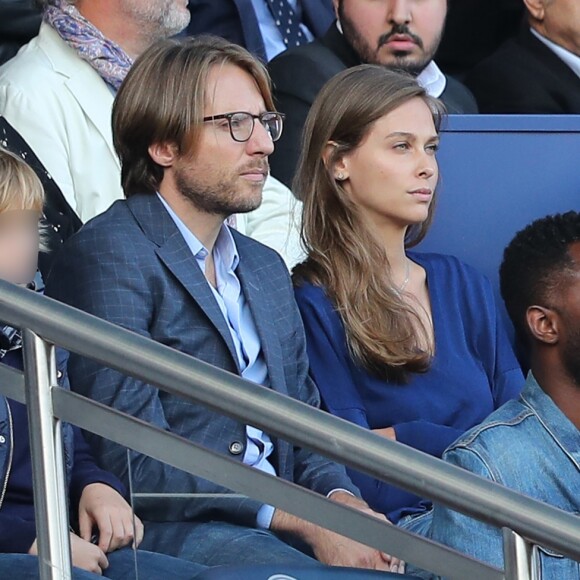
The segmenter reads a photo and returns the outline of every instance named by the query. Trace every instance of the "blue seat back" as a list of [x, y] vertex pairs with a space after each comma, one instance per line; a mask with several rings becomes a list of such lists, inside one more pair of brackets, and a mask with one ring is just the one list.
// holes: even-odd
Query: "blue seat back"
[[438, 155], [441, 179], [434, 223], [426, 239], [418, 246], [418, 250], [452, 254], [475, 267], [489, 277], [497, 290], [498, 284], [498, 271], [504, 249], [516, 232], [535, 219], [553, 213], [580, 209], [580, 116], [545, 116], [479, 115], [475, 116], [450, 116], [444, 124], [440, 151]]

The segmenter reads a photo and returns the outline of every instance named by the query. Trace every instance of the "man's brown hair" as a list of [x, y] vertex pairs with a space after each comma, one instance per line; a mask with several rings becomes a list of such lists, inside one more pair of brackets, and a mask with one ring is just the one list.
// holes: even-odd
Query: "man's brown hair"
[[204, 35], [182, 39], [167, 39], [159, 41], [146, 50], [135, 62], [121, 86], [114, 102], [112, 120], [114, 145], [122, 166], [121, 180], [126, 198], [138, 193], [156, 193], [163, 177], [163, 167], [154, 162], [147, 149], [154, 143], [174, 143], [180, 153], [194, 151], [199, 138], [199, 131], [203, 123], [204, 109], [211, 95], [206, 95], [207, 81], [210, 70], [215, 66], [232, 64], [246, 71], [255, 81], [268, 110], [274, 110], [270, 80], [264, 65], [245, 49], [218, 37]]

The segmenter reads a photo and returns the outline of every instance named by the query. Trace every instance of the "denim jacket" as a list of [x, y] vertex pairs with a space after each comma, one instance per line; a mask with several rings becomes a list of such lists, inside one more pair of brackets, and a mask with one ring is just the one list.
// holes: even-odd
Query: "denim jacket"
[[[533, 498], [574, 514], [580, 514], [580, 432], [541, 388], [530, 373], [519, 399], [508, 402], [492, 414], [480, 425], [470, 430], [447, 449], [443, 457], [447, 461]], [[433, 539], [497, 567], [503, 567], [502, 535], [499, 529], [470, 518], [437, 504], [434, 509], [431, 535]], [[580, 564], [539, 546], [536, 553], [541, 578], [548, 580], [580, 580]]]

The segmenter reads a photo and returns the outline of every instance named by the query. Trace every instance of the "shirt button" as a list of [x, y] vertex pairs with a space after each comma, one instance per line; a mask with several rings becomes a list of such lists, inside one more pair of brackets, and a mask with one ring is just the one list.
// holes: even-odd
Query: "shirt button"
[[62, 371], [57, 371], [57, 377], [58, 379], [62, 378], [63, 375]]
[[4, 436], [0, 435], [0, 444], [2, 444], [6, 442], [6, 438]]
[[244, 449], [244, 445], [240, 442], [239, 441], [235, 441], [229, 444], [229, 450], [232, 455], [238, 455], [242, 453]]

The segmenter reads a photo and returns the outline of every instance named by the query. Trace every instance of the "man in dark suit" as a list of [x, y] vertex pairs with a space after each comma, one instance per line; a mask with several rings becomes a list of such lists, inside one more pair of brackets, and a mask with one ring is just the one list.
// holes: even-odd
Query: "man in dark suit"
[[[113, 109], [113, 136], [122, 167], [122, 179], [126, 200], [115, 202], [108, 211], [88, 222], [59, 252], [47, 284], [47, 293], [60, 300], [205, 361], [311, 405], [319, 405], [318, 391], [309, 377], [304, 334], [287, 271], [282, 259], [273, 251], [224, 225], [229, 215], [251, 211], [260, 204], [270, 154], [283, 126], [281, 117], [274, 109], [265, 68], [243, 48], [215, 37], [158, 42], [136, 61], [119, 91]], [[224, 495], [228, 490], [139, 454], [131, 457], [133, 491], [169, 494], [199, 493], [204, 495], [175, 507], [169, 498], [140, 513], [149, 523], [145, 544], [160, 551], [210, 565], [241, 563], [315, 562], [312, 558], [281, 540], [279, 534], [298, 538], [321, 562], [384, 569], [400, 566], [397, 560], [250, 498]], [[69, 370], [73, 389], [260, 470], [290, 480], [333, 499], [372, 514], [340, 466], [317, 455], [200, 406], [188, 402], [78, 356], [71, 356]], [[127, 451], [115, 444], [92, 436], [91, 441], [101, 462], [128, 481]]]
[[[193, 35], [207, 33], [215, 34], [247, 48], [251, 52], [263, 60], [268, 61], [288, 46], [284, 41], [285, 23], [281, 22], [277, 25], [279, 0], [272, 2], [264, 0], [190, 0], [189, 7], [192, 16], [186, 33]], [[283, 0], [294, 13], [303, 33], [302, 39], [306, 41], [323, 36], [335, 16], [331, 0]]]
[[475, 95], [482, 113], [551, 114], [580, 114], [580, 2], [576, 0], [523, 0], [527, 11], [527, 20], [522, 27], [518, 37], [507, 42], [494, 54], [478, 65], [466, 79], [466, 83]]
[[461, 80], [473, 67], [496, 51], [499, 46], [508, 39], [516, 35], [524, 13], [524, 8], [522, 0], [448, 0], [448, 11], [443, 38], [435, 56], [436, 62], [446, 74], [450, 74]]
[[446, 105], [450, 113], [477, 113], [477, 107], [473, 97], [466, 88], [457, 81], [444, 75], [432, 59], [441, 40], [447, 9], [447, 0], [424, 0], [417, 2], [410, 0], [385, 0], [381, 2], [369, 2], [365, 0], [333, 0], [338, 20], [330, 26], [324, 37], [311, 43], [285, 51], [268, 64], [274, 87], [274, 94], [278, 108], [286, 114], [285, 132], [271, 159], [272, 175], [287, 185], [291, 185], [301, 147], [301, 134], [309, 110], [316, 96], [324, 84], [339, 71], [364, 63], [375, 64], [406, 71], [415, 76], [431, 96], [440, 97]]

